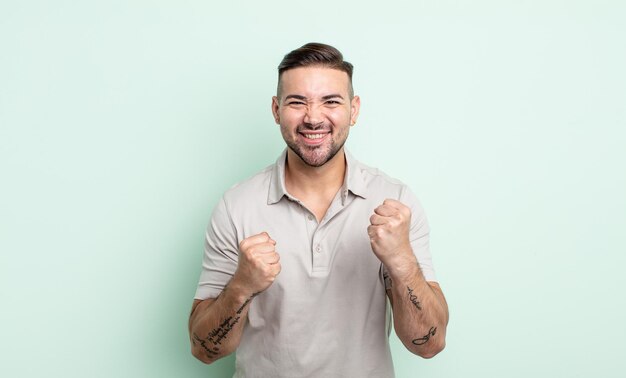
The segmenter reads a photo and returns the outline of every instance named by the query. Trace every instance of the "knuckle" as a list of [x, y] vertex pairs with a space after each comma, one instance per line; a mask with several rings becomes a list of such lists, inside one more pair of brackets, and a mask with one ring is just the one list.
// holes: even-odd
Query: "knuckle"
[[249, 262], [253, 269], [256, 270], [262, 269], [262, 266], [260, 262], [256, 259], [250, 259]]
[[241, 255], [245, 258], [250, 259], [250, 258], [252, 255], [251, 249], [246, 246], [247, 247], [243, 247], [245, 248], [240, 249]]

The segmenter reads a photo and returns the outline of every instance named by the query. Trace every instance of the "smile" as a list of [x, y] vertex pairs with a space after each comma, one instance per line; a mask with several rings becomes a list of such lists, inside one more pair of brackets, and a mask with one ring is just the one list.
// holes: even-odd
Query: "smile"
[[320, 132], [316, 133], [299, 133], [303, 138], [304, 143], [305, 143], [312, 146], [314, 145], [318, 145], [324, 142], [327, 136], [330, 135], [330, 132], [318, 133]]
[[305, 138], [310, 139], [320, 139], [327, 135], [326, 133], [322, 134], [303, 134], [305, 133], [302, 134]]

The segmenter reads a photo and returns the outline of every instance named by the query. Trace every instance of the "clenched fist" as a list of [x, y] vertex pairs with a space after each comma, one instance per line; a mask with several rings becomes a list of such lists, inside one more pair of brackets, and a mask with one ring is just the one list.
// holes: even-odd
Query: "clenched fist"
[[280, 258], [275, 249], [276, 242], [265, 232], [251, 236], [241, 241], [239, 245], [239, 253], [238, 266], [233, 278], [235, 280], [245, 288], [250, 291], [250, 294], [259, 293], [268, 288], [274, 281], [281, 269], [279, 261]]
[[374, 253], [383, 264], [389, 267], [406, 263], [414, 258], [409, 239], [409, 232], [411, 220], [411, 210], [399, 201], [391, 199], [386, 199], [383, 204], [374, 209], [374, 213], [370, 218], [370, 225], [367, 230], [370, 240], [372, 249]]

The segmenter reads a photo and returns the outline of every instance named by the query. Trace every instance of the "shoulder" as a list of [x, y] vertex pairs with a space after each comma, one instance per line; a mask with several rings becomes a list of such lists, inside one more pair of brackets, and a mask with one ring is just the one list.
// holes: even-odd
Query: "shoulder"
[[354, 179], [355, 183], [361, 182], [367, 195], [376, 199], [375, 201], [381, 201], [388, 198], [395, 199], [401, 202], [412, 209], [413, 213], [422, 214], [423, 208], [418, 198], [407, 184], [399, 179], [392, 177], [380, 169], [372, 167], [353, 159]]
[[356, 168], [360, 170], [361, 174], [366, 182], [375, 183], [391, 187], [398, 187], [398, 188], [407, 186], [402, 181], [396, 178], [390, 176], [380, 169], [373, 167], [360, 163], [356, 164]]
[[241, 220], [246, 218], [246, 214], [249, 215], [265, 205], [267, 203], [269, 183], [271, 179], [273, 166], [270, 165], [252, 176], [235, 184], [224, 192], [219, 200], [215, 205], [212, 212], [211, 222], [215, 227], [229, 224], [236, 229], [238, 224]]
[[223, 193], [223, 200], [228, 208], [234, 204], [251, 202], [266, 201], [272, 177], [274, 165], [270, 165], [252, 176], [235, 184]]
[[354, 171], [354, 179], [356, 184], [362, 184], [365, 190], [371, 195], [382, 195], [397, 199], [403, 197], [405, 192], [410, 191], [407, 185], [402, 181], [389, 175], [382, 170], [365, 164], [357, 160], [353, 160], [352, 168]]

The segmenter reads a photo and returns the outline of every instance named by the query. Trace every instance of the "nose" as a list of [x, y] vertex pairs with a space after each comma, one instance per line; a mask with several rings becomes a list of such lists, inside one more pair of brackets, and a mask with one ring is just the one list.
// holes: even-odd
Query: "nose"
[[306, 113], [303, 120], [305, 124], [313, 126], [318, 126], [322, 124], [324, 116], [322, 110], [317, 106], [313, 105], [309, 105], [307, 108]]

